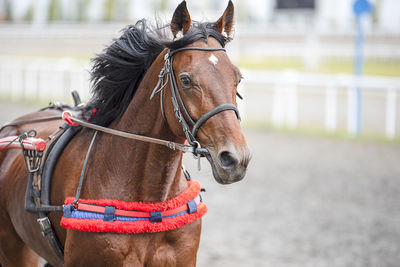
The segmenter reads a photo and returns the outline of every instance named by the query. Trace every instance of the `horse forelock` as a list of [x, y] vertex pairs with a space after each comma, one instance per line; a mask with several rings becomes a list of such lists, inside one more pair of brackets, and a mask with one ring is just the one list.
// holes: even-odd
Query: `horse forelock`
[[92, 60], [93, 66], [91, 71], [92, 97], [88, 104], [83, 109], [84, 113], [96, 108], [97, 112], [95, 116], [91, 118], [91, 122], [104, 126], [108, 125], [123, 114], [132, 100], [139, 85], [146, 72], [157, 57], [166, 47], [172, 50], [184, 47], [198, 40], [202, 40], [207, 43], [208, 37], [213, 37], [224, 47], [228, 40], [214, 27], [214, 23], [206, 22], [202, 23], [198, 22], [194, 22], [189, 30], [183, 37], [178, 40], [172, 40], [172, 35], [169, 31], [168, 25], [156, 26], [152, 26], [144, 19], [139, 21], [134, 25], [130, 25], [123, 30], [121, 36], [113, 41], [113, 43], [104, 49], [104, 51]]

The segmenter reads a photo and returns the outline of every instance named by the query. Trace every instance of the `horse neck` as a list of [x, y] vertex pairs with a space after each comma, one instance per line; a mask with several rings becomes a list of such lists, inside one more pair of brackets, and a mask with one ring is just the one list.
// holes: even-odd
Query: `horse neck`
[[[181, 170], [182, 158], [182, 153], [157, 144], [152, 144], [145, 142], [128, 139], [110, 135], [100, 135], [99, 149], [103, 151], [101, 160], [96, 160], [96, 169], [93, 177], [100, 176], [102, 180], [90, 184], [94, 192], [89, 191], [90, 195], [100, 194], [95, 198], [109, 198], [130, 201], [159, 202], [174, 197], [186, 188], [187, 184]], [[158, 80], [157, 76], [163, 64], [163, 55], [160, 55], [151, 66], [144, 77], [132, 101], [121, 118], [110, 125], [111, 128], [146, 136], [178, 142], [183, 142], [171, 132], [161, 116], [159, 97], [149, 100], [151, 92]]]

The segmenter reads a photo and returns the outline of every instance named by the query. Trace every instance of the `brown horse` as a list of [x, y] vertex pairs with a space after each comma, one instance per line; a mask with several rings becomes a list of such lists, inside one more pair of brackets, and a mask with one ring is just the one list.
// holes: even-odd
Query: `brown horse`
[[[233, 5], [231, 1], [221, 18], [215, 23], [198, 23], [192, 22], [184, 1], [175, 10], [170, 26], [175, 39], [169, 40], [164, 28], [149, 27], [144, 20], [127, 28], [120, 37], [95, 59], [92, 74], [93, 98], [81, 111], [86, 114], [95, 107], [98, 111], [91, 119], [92, 123], [123, 131], [182, 143], [187, 139], [178, 120], [171, 100], [173, 92], [170, 83], [166, 83], [162, 91], [157, 87], [158, 75], [165, 64], [164, 58], [167, 53], [183, 48], [196, 48], [188, 50], [183, 49], [174, 55], [173, 70], [180, 95], [190, 117], [196, 122], [208, 111], [223, 104], [236, 105], [236, 90], [242, 76], [222, 49], [230, 38], [233, 21]], [[67, 230], [60, 226], [62, 212], [51, 212], [49, 216], [57, 236], [64, 248], [64, 263], [55, 254], [43, 236], [37, 222], [38, 215], [27, 213], [24, 209], [24, 198], [28, 176], [19, 149], [0, 153], [0, 262], [2, 266], [37, 266], [39, 256], [55, 266], [135, 266], [195, 266], [200, 237], [201, 219], [177, 229], [165, 232], [130, 234], [101, 233]], [[125, 201], [162, 202], [174, 197], [186, 189], [188, 185], [181, 169], [182, 153], [160, 145], [137, 141], [99, 132], [88, 161], [81, 196], [86, 199], [112, 199]], [[228, 108], [211, 115], [198, 129], [196, 140], [209, 151], [208, 159], [213, 167], [213, 174], [217, 181], [224, 184], [236, 182], [244, 177], [249, 160], [249, 151], [234, 110]], [[66, 197], [75, 196], [84, 159], [94, 132], [90, 129], [82, 129], [72, 140], [61, 155], [54, 171], [51, 187], [51, 200], [53, 205], [62, 205]], [[31, 129], [37, 130], [37, 137], [46, 138], [63, 123], [60, 119], [46, 122], [26, 124], [18, 127], [7, 127], [1, 131], [1, 137], [20, 134]], [[54, 110], [46, 110], [23, 116], [19, 120], [47, 117], [61, 114]], [[154, 88], [158, 89], [151, 99]]]

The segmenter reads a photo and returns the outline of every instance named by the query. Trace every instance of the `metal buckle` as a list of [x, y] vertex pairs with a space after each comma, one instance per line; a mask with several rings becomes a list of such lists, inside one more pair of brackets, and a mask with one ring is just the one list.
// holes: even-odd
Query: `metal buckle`
[[45, 217], [37, 219], [37, 221], [39, 224], [42, 231], [42, 235], [45, 236], [47, 233], [48, 229], [51, 229], [51, 223], [48, 217]]
[[198, 166], [198, 171], [201, 171], [201, 155], [196, 153], [196, 150], [201, 148], [201, 146], [199, 142], [197, 141], [193, 141], [194, 146], [192, 147], [194, 147], [194, 151], [193, 155], [196, 160], [197, 158], [198, 163], [197, 168]]
[[168, 142], [168, 148], [173, 149], [171, 150], [176, 150], [176, 144], [172, 142]]
[[43, 152], [37, 151], [27, 150], [23, 150], [24, 159], [26, 167], [29, 173], [33, 173], [39, 170], [41, 162], [41, 158], [43, 154]]
[[19, 136], [19, 141], [21, 144], [24, 162], [28, 172], [33, 173], [39, 170], [41, 162], [41, 158], [44, 152], [40, 151], [30, 150], [24, 149], [23, 144], [23, 140], [29, 137], [35, 137], [37, 133], [36, 132], [35, 130], [31, 130], [29, 131], [24, 133]]

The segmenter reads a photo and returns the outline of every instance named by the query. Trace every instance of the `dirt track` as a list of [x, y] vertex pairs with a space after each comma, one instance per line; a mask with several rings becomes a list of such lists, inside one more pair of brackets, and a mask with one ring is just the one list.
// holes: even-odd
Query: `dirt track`
[[204, 220], [204, 229], [199, 257], [199, 266], [353, 266], [400, 266], [400, 147], [378, 144], [338, 140], [316, 139], [308, 137], [274, 133], [259, 133], [247, 130], [247, 138], [253, 150], [253, 159], [246, 179], [228, 187], [219, 186], [210, 179], [210, 171], [206, 171], [198, 178], [208, 190], [204, 197], [209, 207], [209, 214]]
[[[208, 191], [202, 195], [209, 208], [208, 214], [204, 217], [201, 243], [198, 258], [198, 266], [285, 266], [316, 266], [320, 267], [351, 266], [399, 266], [400, 256], [400, 146], [344, 140], [323, 139], [277, 133], [263, 133], [252, 131], [245, 132], [253, 152], [253, 157], [246, 179], [238, 183], [227, 186], [221, 186], [214, 181], [206, 161], [201, 162], [203, 169], [200, 173], [196, 171], [196, 162], [189, 156], [185, 159], [186, 165], [194, 178], [200, 181]], [[0, 124], [32, 108], [24, 105], [20, 106], [0, 103]]]

